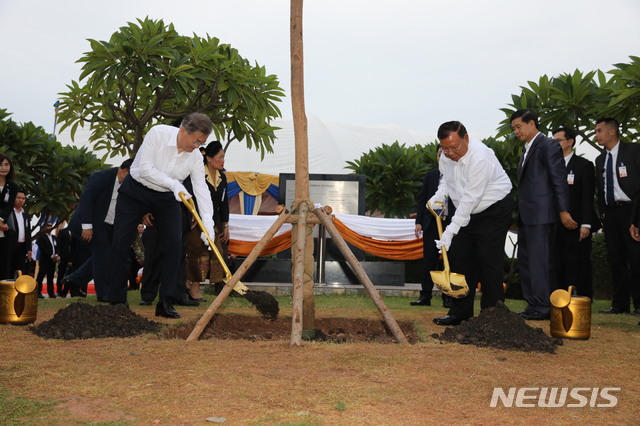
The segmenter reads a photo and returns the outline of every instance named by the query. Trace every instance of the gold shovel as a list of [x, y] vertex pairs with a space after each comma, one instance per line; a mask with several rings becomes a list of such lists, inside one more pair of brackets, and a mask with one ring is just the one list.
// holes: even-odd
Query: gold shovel
[[[217, 248], [211, 239], [206, 228], [203, 223], [196, 210], [193, 198], [186, 199], [184, 193], [180, 192], [180, 197], [182, 201], [192, 214], [200, 229], [205, 235], [209, 243], [209, 247], [215, 254], [225, 273], [224, 281], [226, 282], [230, 279], [232, 275], [226, 263], [223, 259]], [[246, 285], [239, 281], [232, 289], [241, 295], [245, 295], [249, 289]]]
[[[436, 286], [440, 289], [442, 293], [455, 298], [461, 298], [466, 296], [469, 292], [469, 288], [466, 282], [465, 276], [461, 274], [450, 272], [450, 268], [445, 245], [441, 247], [444, 266], [444, 271], [430, 271], [431, 278]], [[444, 212], [444, 203], [440, 202], [433, 203], [441, 205], [441, 210], [440, 214], [436, 213], [429, 202], [426, 203], [429, 210], [435, 217], [438, 231], [439, 238], [441, 238], [443, 233], [441, 217], [442, 212]]]

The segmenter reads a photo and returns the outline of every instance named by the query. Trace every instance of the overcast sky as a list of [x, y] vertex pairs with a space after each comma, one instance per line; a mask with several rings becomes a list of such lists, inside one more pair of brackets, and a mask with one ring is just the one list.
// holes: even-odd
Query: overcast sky
[[[529, 80], [537, 80], [543, 74], [553, 76], [579, 69], [583, 71], [612, 69], [614, 63], [629, 62], [628, 55], [640, 55], [640, 0], [542, 0], [523, 2], [508, 0], [377, 1], [373, 0], [307, 0], [304, 5], [305, 100], [307, 114], [338, 122], [365, 126], [393, 124], [433, 135], [442, 121], [457, 119], [464, 122], [472, 135], [480, 137], [491, 136], [504, 116], [499, 108], [507, 106], [512, 95]], [[93, 1], [65, 0], [0, 0], [0, 50], [3, 59], [0, 68], [0, 107], [8, 110], [16, 122], [33, 122], [52, 133], [54, 117], [53, 103], [70, 82], [78, 79], [80, 67], [75, 63], [89, 48], [88, 38], [104, 40], [128, 22], [147, 16], [173, 23], [179, 33], [214, 36], [238, 49], [241, 55], [266, 67], [268, 72], [277, 75], [288, 94], [290, 89], [289, 34], [290, 1], [284, 0], [126, 0]], [[291, 105], [288, 97], [281, 106], [284, 116], [290, 116]]]

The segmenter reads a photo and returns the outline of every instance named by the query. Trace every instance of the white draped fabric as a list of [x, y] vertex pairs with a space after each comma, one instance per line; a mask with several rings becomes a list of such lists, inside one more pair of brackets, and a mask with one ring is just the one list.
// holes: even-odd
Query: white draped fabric
[[[389, 241], [402, 241], [413, 240], [416, 238], [414, 233], [415, 221], [412, 219], [400, 219], [378, 218], [364, 216], [344, 214], [334, 215], [350, 229], [360, 235], [378, 240]], [[234, 214], [230, 214], [229, 226], [230, 230], [230, 238], [235, 240], [252, 242], [260, 240], [264, 235], [268, 229], [275, 221], [278, 216], [255, 216]], [[292, 229], [292, 225], [285, 223], [275, 235], [279, 235]]]

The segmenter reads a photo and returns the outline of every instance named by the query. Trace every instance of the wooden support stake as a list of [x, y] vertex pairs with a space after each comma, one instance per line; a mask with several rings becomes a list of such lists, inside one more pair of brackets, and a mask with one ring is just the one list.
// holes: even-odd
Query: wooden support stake
[[238, 268], [231, 278], [227, 282], [218, 295], [213, 301], [196, 324], [194, 328], [186, 340], [191, 341], [198, 339], [207, 325], [215, 314], [217, 310], [226, 299], [235, 285], [242, 277], [258, 257], [266, 245], [287, 220], [291, 213], [284, 209], [277, 219], [267, 231], [260, 241], [255, 246], [242, 264]]
[[381, 314], [387, 326], [394, 336], [398, 343], [408, 344], [408, 341], [400, 328], [386, 306], [374, 285], [370, 280], [360, 263], [350, 249], [336, 228], [331, 219], [322, 208], [315, 208], [314, 211], [323, 224], [344, 256], [353, 269], [360, 282], [364, 287]]
[[291, 346], [300, 346], [302, 337], [303, 327], [303, 287], [305, 267], [306, 228], [307, 224], [306, 222], [307, 216], [308, 206], [306, 202], [301, 202], [298, 206], [298, 221], [296, 229], [297, 233], [297, 241], [295, 246], [294, 259], [294, 267], [292, 297], [293, 308], [292, 317]]

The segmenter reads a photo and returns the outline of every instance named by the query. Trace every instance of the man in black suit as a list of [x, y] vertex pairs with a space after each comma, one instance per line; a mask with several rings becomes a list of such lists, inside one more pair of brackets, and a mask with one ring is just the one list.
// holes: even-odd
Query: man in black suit
[[592, 298], [592, 270], [591, 261], [592, 233], [596, 232], [601, 226], [594, 207], [595, 183], [595, 169], [592, 162], [575, 154], [573, 149], [575, 145], [575, 133], [571, 128], [561, 127], [553, 131], [553, 137], [561, 146], [565, 162], [565, 169], [567, 182], [569, 189], [569, 211], [572, 217], [581, 226], [576, 229], [568, 229], [564, 227], [558, 227], [556, 234], [555, 251], [557, 287], [567, 289], [569, 285], [575, 286], [578, 295]]
[[553, 269], [553, 243], [558, 220], [568, 229], [577, 229], [578, 225], [572, 218], [569, 209], [568, 189], [562, 152], [559, 143], [537, 131], [538, 117], [532, 110], [522, 109], [513, 113], [510, 118], [512, 128], [517, 139], [525, 143], [522, 157], [518, 168], [519, 180], [519, 193], [518, 202], [519, 214], [518, 255], [522, 294], [528, 305], [520, 315], [527, 320], [542, 320], [550, 318], [550, 291], [555, 288], [555, 273]]
[[53, 226], [51, 222], [45, 222], [43, 229], [36, 241], [39, 253], [38, 257], [39, 269], [36, 279], [40, 296], [41, 297], [43, 279], [46, 277], [47, 283], [47, 291], [50, 298], [57, 298], [58, 296], [55, 291], [54, 283], [54, 279], [57, 263], [59, 258], [56, 249], [56, 237], [52, 234]]
[[608, 255], [612, 271], [613, 294], [611, 308], [599, 312], [611, 314], [630, 312], [630, 297], [633, 301], [635, 315], [640, 315], [640, 242], [633, 239], [629, 227], [634, 223], [632, 202], [637, 202], [640, 195], [640, 145], [619, 141], [619, 124], [614, 118], [601, 118], [596, 123], [595, 140], [606, 149], [596, 160], [596, 176], [598, 192], [598, 203], [602, 221]]
[[21, 191], [17, 191], [14, 203], [14, 207], [7, 220], [10, 252], [11, 254], [11, 271], [13, 275], [18, 271], [22, 271], [23, 274], [26, 274], [25, 267], [25, 263], [28, 257], [31, 257], [31, 248], [32, 242], [30, 217], [24, 208], [26, 201], [26, 194]]
[[93, 279], [98, 301], [106, 301], [108, 289], [109, 259], [109, 251], [113, 237], [113, 227], [118, 189], [127, 174], [133, 160], [129, 159], [123, 162], [121, 166], [99, 171], [90, 176], [89, 180], [81, 195], [79, 203], [71, 219], [69, 226], [72, 236], [90, 244], [91, 250], [91, 257], [82, 265], [71, 274], [64, 278], [63, 286], [69, 288], [73, 296], [77, 295], [84, 296], [79, 286]]

